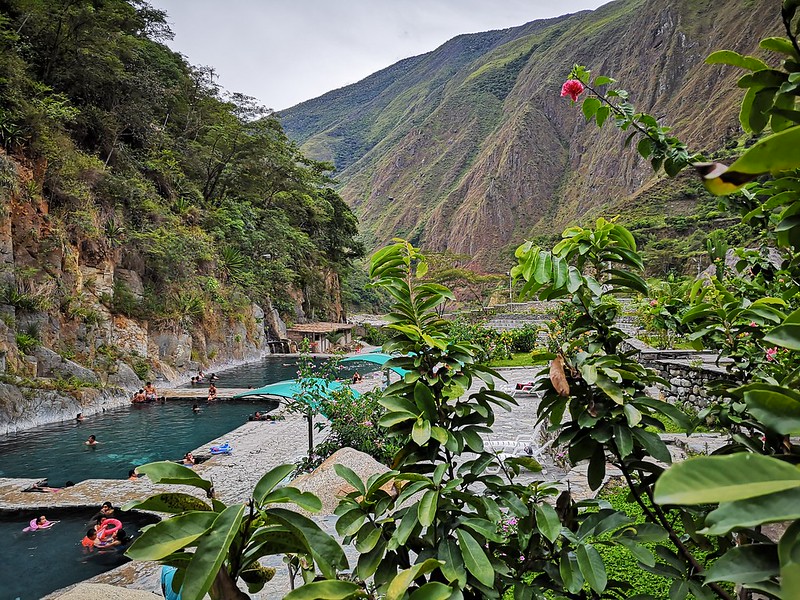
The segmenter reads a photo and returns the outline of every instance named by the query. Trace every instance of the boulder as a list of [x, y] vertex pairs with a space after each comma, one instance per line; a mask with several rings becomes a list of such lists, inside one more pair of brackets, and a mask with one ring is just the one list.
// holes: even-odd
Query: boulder
[[[322, 509], [320, 514], [332, 514], [339, 503], [341, 497], [353, 491], [355, 489], [337, 475], [334, 469], [334, 465], [341, 464], [350, 468], [365, 482], [372, 474], [381, 474], [389, 471], [388, 467], [380, 463], [369, 455], [351, 448], [342, 448], [329, 457], [316, 469], [310, 473], [302, 475], [294, 480], [290, 485], [304, 492], [311, 492], [318, 496], [322, 503]], [[381, 488], [392, 494], [394, 482], [390, 481]]]
[[150, 338], [158, 348], [158, 354], [160, 359], [180, 369], [185, 368], [191, 359], [192, 339], [188, 333], [176, 334], [168, 332], [158, 332]]
[[130, 366], [123, 361], [117, 360], [115, 364], [115, 370], [108, 375], [108, 385], [120, 387], [129, 391], [137, 389], [142, 386], [142, 382]]
[[39, 345], [33, 353], [37, 360], [37, 376], [41, 377], [61, 379], [68, 379], [72, 377], [94, 384], [99, 383], [99, 379], [93, 371], [78, 364], [70, 360], [64, 358], [54, 351]]

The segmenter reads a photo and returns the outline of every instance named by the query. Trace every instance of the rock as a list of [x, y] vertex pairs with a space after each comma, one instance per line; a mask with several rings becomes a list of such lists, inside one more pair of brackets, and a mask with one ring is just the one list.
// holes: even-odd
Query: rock
[[143, 357], [148, 357], [148, 332], [144, 327], [135, 321], [120, 315], [113, 316], [112, 343], [127, 352], [134, 353]]
[[114, 271], [114, 278], [116, 283], [121, 284], [134, 296], [140, 301], [144, 296], [144, 287], [138, 272], [131, 270], [118, 267]]
[[159, 332], [151, 338], [158, 347], [159, 358], [169, 364], [179, 368], [185, 368], [191, 359], [192, 339], [188, 333], [176, 334], [165, 332]]
[[108, 379], [108, 384], [114, 386], [120, 387], [129, 391], [137, 389], [141, 387], [142, 383], [140, 379], [129, 365], [123, 361], [117, 360], [115, 364], [115, 371], [109, 374]]
[[152, 600], [159, 597], [150, 592], [114, 586], [106, 584], [100, 584], [80, 583], [67, 592], [57, 596], [52, 596], [53, 600]]
[[39, 345], [34, 351], [34, 355], [37, 360], [37, 376], [58, 379], [67, 379], [74, 377], [83, 381], [95, 384], [99, 383], [99, 379], [93, 371], [78, 364], [70, 360], [64, 358], [54, 351]]
[[[365, 482], [373, 474], [379, 474], [387, 472], [388, 468], [370, 456], [351, 448], [342, 448], [329, 457], [313, 472], [300, 476], [289, 485], [305, 492], [311, 492], [318, 496], [322, 502], [322, 509], [321, 514], [332, 514], [342, 497], [355, 489], [337, 475], [334, 469], [334, 464], [341, 464], [350, 468]], [[390, 481], [381, 488], [388, 492], [392, 490], [392, 484]]]

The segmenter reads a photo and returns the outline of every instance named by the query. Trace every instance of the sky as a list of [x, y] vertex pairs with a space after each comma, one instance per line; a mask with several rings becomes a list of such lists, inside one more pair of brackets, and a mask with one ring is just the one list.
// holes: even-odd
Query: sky
[[171, 48], [185, 55], [191, 64], [213, 67], [223, 88], [253, 96], [270, 109], [280, 110], [357, 81], [404, 58], [431, 51], [456, 35], [517, 26], [530, 21], [598, 7], [609, 0], [423, 0], [149, 0], [152, 5], [167, 12], [175, 38], [168, 43]]

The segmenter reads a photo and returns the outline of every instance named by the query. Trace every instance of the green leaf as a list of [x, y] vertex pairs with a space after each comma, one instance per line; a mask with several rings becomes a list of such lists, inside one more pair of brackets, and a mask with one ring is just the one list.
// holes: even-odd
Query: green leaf
[[392, 580], [387, 589], [386, 593], [385, 600], [401, 600], [405, 594], [412, 582], [419, 577], [435, 570], [441, 566], [441, 561], [434, 559], [428, 559], [421, 563], [418, 563], [407, 569], [400, 571]]
[[766, 426], [784, 435], [800, 434], [800, 394], [787, 388], [763, 384], [759, 384], [756, 389], [747, 389], [744, 394], [744, 399], [747, 404], [749, 412]]
[[780, 565], [781, 591], [784, 599], [800, 598], [800, 547], [800, 522], [796, 521], [790, 525], [781, 538], [778, 545], [778, 550]]
[[550, 505], [546, 503], [536, 504], [534, 509], [535, 513], [536, 524], [540, 532], [553, 544], [561, 532], [561, 522], [559, 517], [554, 508]]
[[211, 509], [204, 501], [194, 496], [183, 493], [169, 493], [156, 494], [147, 499], [134, 501], [128, 503], [121, 507], [122, 512], [134, 509], [145, 510], [174, 514], [190, 511], [210, 511]]
[[763, 138], [746, 151], [743, 155], [730, 166], [729, 171], [747, 174], [760, 174], [770, 172], [774, 173], [794, 169], [800, 167], [800, 154], [794, 150], [800, 145], [800, 125]]
[[720, 50], [712, 53], [705, 60], [706, 64], [724, 64], [738, 67], [753, 71], [769, 68], [763, 61], [751, 56], [744, 56], [736, 52], [728, 50]]
[[633, 438], [629, 429], [623, 425], [615, 424], [613, 428], [614, 432], [614, 440], [621, 457], [624, 458], [632, 452], [633, 448]]
[[800, 519], [800, 487], [753, 498], [721, 503], [718, 508], [709, 513], [706, 519], [707, 527], [699, 532], [705, 535], [724, 535], [735, 528], [750, 527], [768, 523], [787, 521]]
[[579, 545], [576, 550], [576, 555], [579, 567], [584, 578], [591, 588], [599, 594], [602, 594], [607, 584], [607, 576], [605, 567], [602, 559], [599, 553], [593, 546], [585, 545]]
[[449, 582], [454, 583], [462, 587], [467, 583], [467, 575], [463, 558], [454, 540], [445, 538], [439, 546], [438, 555], [438, 559], [443, 563], [440, 568], [441, 572]]
[[159, 560], [185, 547], [189, 547], [213, 525], [219, 513], [204, 511], [198, 511], [178, 515], [162, 521], [144, 530], [138, 538], [136, 538], [125, 554], [135, 560]]
[[181, 590], [181, 599], [186, 600], [199, 600], [203, 598], [210, 588], [220, 568], [227, 557], [231, 545], [238, 534], [245, 508], [243, 504], [230, 506], [220, 513], [213, 525], [200, 539], [194, 554], [187, 568], [183, 586]]
[[595, 78], [593, 85], [596, 87], [610, 84], [616, 81], [610, 77], [606, 76], [599, 76]]
[[421, 381], [419, 381], [415, 384], [414, 391], [414, 399], [417, 406], [420, 410], [422, 410], [426, 418], [431, 421], [436, 420], [437, 414], [436, 406], [433, 395], [428, 386]]
[[765, 342], [793, 350], [800, 350], [800, 324], [783, 324], [774, 328], [763, 338]]
[[305, 510], [312, 512], [317, 512], [321, 510], [322, 506], [321, 500], [315, 495], [309, 492], [302, 492], [298, 489], [290, 486], [277, 489], [267, 494], [263, 500], [264, 504], [277, 503], [292, 503]]
[[602, 106], [597, 110], [596, 117], [596, 122], [598, 127], [602, 127], [607, 119], [611, 112], [610, 107], [606, 106]]
[[662, 474], [655, 485], [655, 501], [660, 504], [698, 504], [715, 503], [752, 498], [800, 487], [800, 469], [777, 459], [754, 454], [739, 453], [728, 456], [696, 457], [674, 465]]
[[689, 585], [687, 581], [681, 580], [674, 580], [671, 585], [669, 590], [670, 600], [685, 600], [688, 595], [689, 591]]
[[348, 600], [351, 598], [362, 597], [360, 586], [352, 582], [335, 580], [327, 580], [305, 584], [293, 590], [282, 598], [285, 600]]
[[296, 466], [292, 464], [284, 464], [276, 467], [267, 472], [259, 481], [256, 485], [253, 491], [253, 498], [258, 506], [263, 504], [265, 496], [270, 492], [294, 470]]
[[425, 416], [420, 416], [416, 420], [412, 430], [412, 438], [415, 443], [420, 446], [424, 446], [431, 438], [431, 422], [423, 417]]
[[203, 479], [194, 471], [188, 467], [169, 461], [162, 461], [147, 464], [137, 468], [137, 472], [142, 475], [146, 475], [153, 483], [160, 484], [175, 484], [188, 485], [202, 489], [208, 492], [212, 486], [211, 482]]
[[432, 581], [425, 584], [411, 594], [408, 600], [446, 600], [450, 599], [454, 591], [452, 588], [444, 584], [444, 583]]
[[671, 463], [671, 456], [665, 444], [657, 434], [640, 428], [636, 428], [631, 430], [634, 437], [639, 441], [646, 451], [650, 454], [657, 460], [666, 463]]
[[340, 464], [334, 464], [334, 470], [337, 475], [343, 479], [351, 486], [363, 496], [366, 494], [366, 488], [360, 477], [350, 468]]
[[791, 42], [787, 38], [779, 37], [768, 37], [760, 41], [759, 46], [764, 49], [780, 53], [799, 58]]
[[601, 100], [595, 97], [590, 97], [586, 98], [583, 102], [582, 107], [582, 111], [587, 121], [593, 118], [602, 104]]
[[418, 521], [424, 526], [429, 526], [435, 521], [438, 500], [439, 496], [439, 491], [435, 489], [425, 491], [418, 505]]
[[652, 553], [644, 546], [630, 539], [623, 537], [615, 539], [618, 543], [626, 548], [631, 553], [634, 558], [643, 564], [651, 567], [655, 565], [655, 558]]
[[541, 464], [533, 458], [526, 456], [515, 456], [504, 459], [505, 464], [510, 465], [515, 465], [523, 468], [530, 472], [535, 473], [541, 472], [543, 468]]
[[323, 575], [327, 578], [332, 579], [336, 577], [336, 570], [348, 569], [348, 563], [344, 552], [335, 539], [326, 533], [312, 520], [300, 514], [290, 510], [279, 508], [271, 508], [266, 511], [269, 517], [278, 521], [301, 537], [305, 542], [311, 554]]
[[463, 559], [467, 569], [479, 582], [488, 587], [494, 586], [495, 572], [490, 562], [479, 543], [467, 532], [461, 529], [455, 529]]
[[735, 547], [729, 550], [720, 558], [713, 563], [706, 573], [706, 583], [723, 581], [742, 584], [761, 582], [777, 575], [779, 571], [779, 565], [777, 547], [772, 544], [752, 544]]

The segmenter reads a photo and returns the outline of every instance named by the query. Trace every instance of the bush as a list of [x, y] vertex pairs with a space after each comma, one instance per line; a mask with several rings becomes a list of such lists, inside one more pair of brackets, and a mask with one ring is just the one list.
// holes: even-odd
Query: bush
[[530, 352], [535, 349], [540, 328], [532, 324], [525, 324], [524, 326], [510, 331], [512, 348], [516, 352]]
[[500, 332], [480, 324], [471, 324], [459, 317], [449, 325], [448, 333], [454, 343], [468, 342], [477, 346], [479, 350], [476, 356], [477, 362], [486, 363], [494, 360], [507, 359], [512, 356], [512, 336], [510, 332]]
[[373, 326], [367, 323], [363, 324], [364, 330], [364, 334], [362, 337], [363, 341], [370, 345], [378, 346], [382, 346], [385, 341], [388, 338], [382, 328]]

